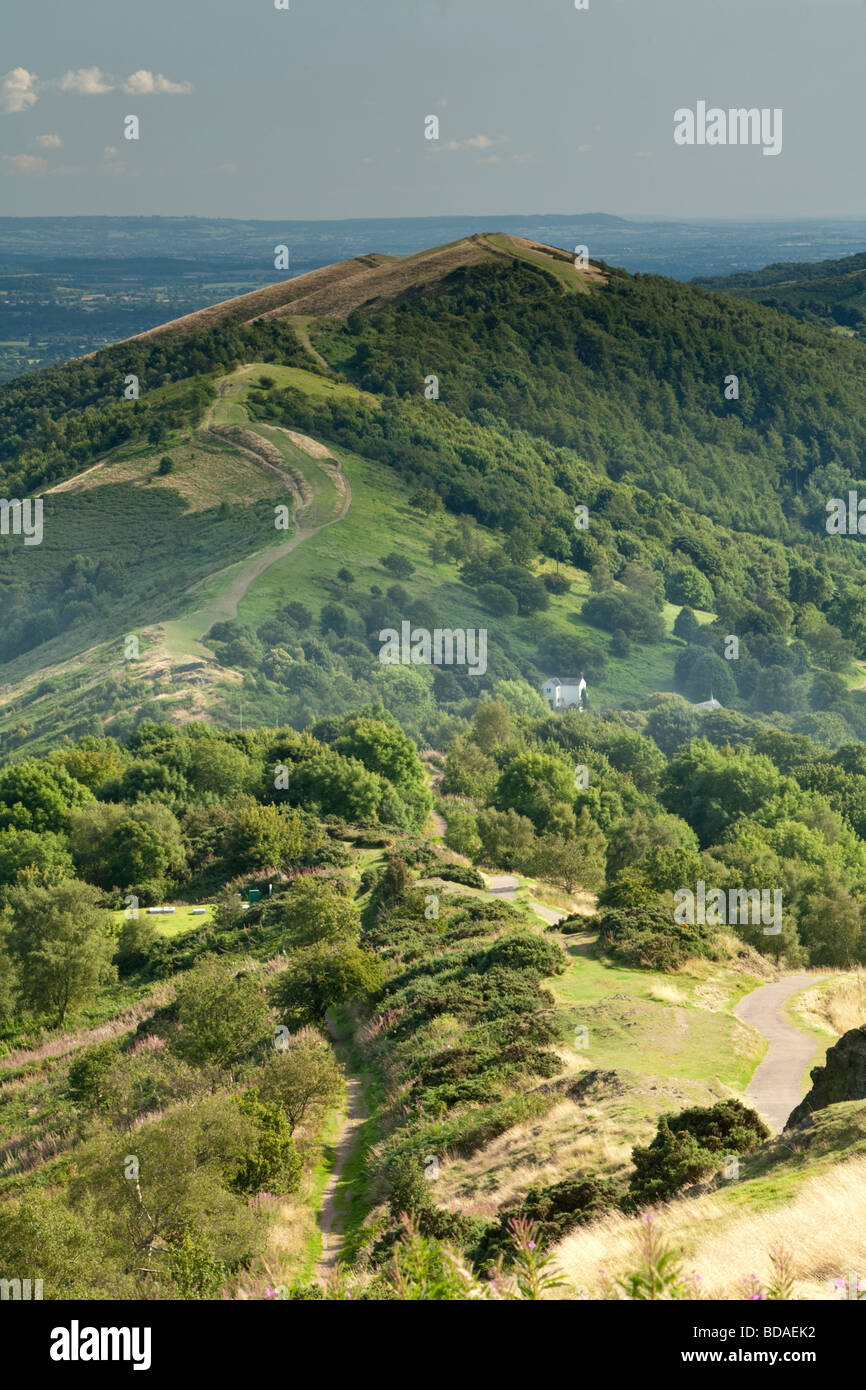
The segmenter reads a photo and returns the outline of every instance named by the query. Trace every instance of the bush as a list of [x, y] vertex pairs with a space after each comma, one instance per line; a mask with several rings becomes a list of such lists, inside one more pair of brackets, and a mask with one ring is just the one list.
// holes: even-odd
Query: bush
[[488, 582], [480, 586], [477, 592], [478, 598], [484, 609], [494, 616], [515, 616], [518, 611], [518, 600], [511, 591], [503, 586], [492, 582]]
[[770, 1137], [770, 1131], [757, 1114], [737, 1100], [727, 1100], [710, 1107], [693, 1107], [673, 1116], [665, 1116], [660, 1119], [656, 1135], [648, 1147], [634, 1147], [632, 1155], [635, 1170], [630, 1181], [630, 1194], [635, 1202], [643, 1204], [667, 1199], [685, 1186], [698, 1180], [718, 1167], [720, 1156], [746, 1156]]
[[291, 968], [277, 976], [271, 988], [271, 1000], [291, 1028], [320, 1023], [329, 1007], [357, 998], [365, 998], [378, 990], [382, 979], [381, 967], [371, 952], [348, 943], [331, 946], [318, 945], [299, 952], [293, 956]]
[[539, 978], [564, 972], [567, 960], [560, 946], [529, 930], [510, 932], [498, 939], [488, 951], [485, 961], [485, 970], [498, 966], [504, 966], [511, 970], [532, 974]]
[[154, 919], [145, 914], [125, 919], [119, 934], [115, 958], [120, 975], [127, 975], [141, 968], [147, 961], [151, 950], [158, 936], [158, 930]]
[[593, 1176], [567, 1179], [549, 1186], [531, 1187], [519, 1205], [503, 1210], [468, 1254], [477, 1268], [484, 1269], [502, 1256], [508, 1265], [515, 1250], [510, 1223], [517, 1217], [537, 1222], [537, 1239], [549, 1244], [557, 1243], [575, 1226], [586, 1224], [619, 1206], [620, 1193], [613, 1181]]
[[610, 650], [612, 656], [622, 659], [626, 658], [631, 654], [632, 648], [632, 644], [629, 638], [621, 628], [617, 628], [612, 635]]
[[571, 582], [564, 574], [551, 572], [542, 575], [542, 582], [549, 593], [556, 595], [562, 595], [570, 591], [571, 587]]
[[259, 1136], [256, 1148], [244, 1157], [235, 1176], [233, 1184], [235, 1190], [247, 1196], [263, 1191], [281, 1195], [297, 1191], [301, 1185], [302, 1165], [293, 1140], [285, 1112], [279, 1103], [261, 1102], [257, 1088], [250, 1088], [235, 1099], [242, 1112], [255, 1121]]
[[602, 950], [623, 964], [639, 968], [669, 972], [677, 969], [689, 959], [695, 957], [717, 959], [716, 939], [712, 928], [704, 924], [678, 924], [673, 921], [672, 913], [659, 906], [646, 906], [611, 909], [595, 919], [598, 926], [598, 943]]
[[97, 1110], [106, 1094], [106, 1080], [119, 1058], [119, 1047], [114, 1039], [85, 1049], [70, 1064], [67, 1081], [68, 1092], [74, 1103], [81, 1109], [87, 1111]]
[[471, 866], [444, 863], [437, 866], [431, 871], [432, 875], [446, 881], [455, 882], [469, 887], [481, 889], [485, 888], [485, 881], [479, 871]]

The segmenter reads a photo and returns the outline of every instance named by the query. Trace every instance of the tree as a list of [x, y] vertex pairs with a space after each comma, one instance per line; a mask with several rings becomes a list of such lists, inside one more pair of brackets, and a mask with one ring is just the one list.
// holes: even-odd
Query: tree
[[323, 634], [332, 631], [339, 637], [344, 637], [348, 634], [349, 616], [344, 608], [334, 603], [326, 603], [322, 608], [320, 615], [320, 627]]
[[118, 745], [113, 738], [86, 736], [70, 747], [57, 749], [48, 754], [46, 762], [63, 767], [73, 779], [94, 792], [104, 783], [121, 775], [123, 771], [123, 763]]
[[[305, 854], [321, 843], [321, 834], [304, 811], [290, 807], [259, 804], [251, 796], [238, 799], [224, 838], [224, 850], [229, 874], [233, 875], [268, 868], [286, 867], [303, 859]], [[294, 785], [294, 775], [290, 780], [290, 787]]]
[[199, 794], [211, 793], [219, 798], [231, 798], [253, 790], [259, 769], [247, 752], [218, 737], [206, 736], [192, 739], [189, 755], [184, 771], [186, 778], [192, 788]]
[[514, 738], [514, 725], [507, 705], [500, 700], [482, 699], [478, 703], [473, 720], [471, 736], [474, 742], [486, 753], [490, 753], [494, 748], [508, 744]]
[[314, 878], [299, 878], [294, 880], [286, 892], [265, 906], [265, 920], [268, 925], [274, 924], [284, 932], [283, 943], [288, 948], [294, 950], [322, 943], [357, 940], [361, 924], [360, 915], [354, 903], [334, 890], [332, 886]]
[[269, 1024], [268, 1010], [256, 979], [222, 959], [209, 954], [200, 958], [193, 969], [179, 979], [177, 986], [177, 1014], [178, 1028], [171, 1040], [171, 1046], [178, 1055], [194, 1065], [212, 1064], [226, 1068], [248, 1056], [267, 1036]]
[[574, 770], [561, 759], [553, 755], [526, 751], [509, 762], [498, 780], [493, 797], [493, 806], [502, 811], [512, 809], [529, 819], [539, 833], [549, 830], [560, 831], [573, 828], [572, 804], [575, 797]]
[[[172, 1251], [190, 1228], [207, 1244], [210, 1256], [232, 1268], [248, 1261], [262, 1250], [267, 1230], [244, 1196], [235, 1189], [234, 1180], [260, 1145], [260, 1128], [254, 1115], [244, 1111], [233, 1097], [211, 1097], [171, 1110], [163, 1118], [143, 1123], [135, 1132], [132, 1154], [129, 1136], [102, 1127], [77, 1153], [77, 1174], [71, 1184], [73, 1202], [97, 1201], [106, 1225], [105, 1246], [130, 1274], [159, 1288], [170, 1287]], [[129, 1157], [136, 1159], [131, 1171]]]
[[289, 1039], [287, 1050], [273, 1050], [259, 1073], [259, 1090], [263, 1100], [280, 1104], [285, 1112], [292, 1134], [299, 1125], [313, 1125], [324, 1110], [337, 1103], [345, 1088], [343, 1074], [329, 1046], [319, 1034], [309, 1028]]
[[114, 949], [110, 914], [99, 906], [100, 894], [91, 886], [73, 878], [52, 886], [16, 886], [9, 890], [8, 905], [10, 916], [9, 949], [20, 975], [19, 989], [22, 1002], [34, 1010], [53, 1013], [61, 1025], [69, 1010], [88, 1003], [100, 985], [114, 976], [111, 961]]
[[290, 968], [276, 977], [270, 991], [271, 1001], [291, 1029], [296, 1029], [308, 1024], [319, 1024], [330, 1006], [344, 1003], [351, 999], [364, 999], [378, 991], [382, 981], [381, 967], [374, 954], [348, 942], [335, 945], [319, 945], [306, 949], [293, 958]]
[[90, 1220], [70, 1209], [60, 1194], [50, 1193], [34, 1185], [24, 1197], [5, 1200], [0, 1209], [0, 1244], [2, 1248], [4, 1277], [14, 1270], [16, 1277], [43, 1280], [43, 1297], [48, 1300], [88, 1300], [94, 1298], [96, 1290], [111, 1287], [112, 1297], [123, 1296], [117, 1285], [120, 1270], [112, 1267], [102, 1243], [97, 1212], [89, 1214]]
[[287, 1118], [280, 1104], [261, 1100], [257, 1088], [249, 1088], [235, 1098], [240, 1110], [255, 1121], [258, 1132], [256, 1147], [246, 1154], [231, 1184], [236, 1190], [249, 1196], [265, 1190], [280, 1195], [297, 1191], [300, 1186], [302, 1165], [293, 1140]]
[[337, 577], [343, 585], [347, 591], [352, 586], [355, 581], [355, 575], [347, 567], [343, 566], [338, 570]]
[[515, 616], [518, 611], [518, 600], [510, 590], [499, 584], [489, 582], [480, 585], [477, 591], [479, 601], [486, 612], [494, 616]]
[[0, 772], [0, 829], [8, 827], [33, 830], [38, 833], [46, 831], [63, 832], [69, 828], [71, 810], [94, 800], [92, 792], [78, 782], [62, 767], [31, 759], [27, 759], [8, 766]]
[[63, 837], [53, 832], [45, 831], [40, 834], [34, 831], [9, 828], [0, 833], [0, 884], [11, 884], [19, 880], [46, 885], [74, 876], [74, 864]]
[[480, 858], [481, 862], [507, 871], [524, 869], [533, 859], [536, 843], [533, 825], [528, 818], [519, 814], [512, 808], [504, 812], [485, 807], [477, 816], [477, 833], [481, 843]]
[[799, 919], [800, 938], [808, 950], [810, 965], [849, 968], [856, 963], [866, 961], [866, 936], [864, 932], [860, 905], [851, 895], [843, 881], [828, 868], [824, 868], [806, 897]]
[[380, 561], [383, 567], [399, 579], [408, 579], [415, 572], [415, 566], [404, 556], [395, 552], [391, 552]]
[[673, 628], [674, 635], [689, 644], [695, 643], [701, 631], [701, 625], [691, 607], [683, 606], [674, 621]]
[[527, 869], [534, 876], [549, 882], [561, 885], [569, 893], [579, 885], [591, 889], [597, 889], [604, 881], [604, 864], [605, 838], [584, 807], [580, 814], [576, 835], [567, 836], [548, 834], [539, 838]]
[[159, 801], [144, 799], [131, 805], [95, 802], [73, 813], [70, 837], [75, 861], [82, 876], [105, 889], [139, 887], [150, 882], [157, 898], [163, 893], [165, 877], [182, 874], [187, 864], [180, 824], [171, 810]]
[[165, 476], [173, 472], [174, 468], [174, 460], [168, 455], [163, 455], [160, 460], [157, 471], [159, 476]]

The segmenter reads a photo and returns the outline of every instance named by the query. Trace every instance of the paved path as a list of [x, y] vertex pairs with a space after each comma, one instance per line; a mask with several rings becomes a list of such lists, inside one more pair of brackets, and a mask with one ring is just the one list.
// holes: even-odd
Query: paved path
[[815, 1051], [816, 1044], [811, 1036], [792, 1025], [782, 1013], [784, 1003], [794, 994], [818, 982], [821, 977], [811, 974], [799, 974], [759, 987], [743, 998], [734, 1008], [735, 1016], [761, 1033], [768, 1040], [769, 1046], [766, 1054], [754, 1073], [746, 1090], [746, 1098], [775, 1132], [782, 1131], [791, 1112], [802, 1101], [804, 1076]]

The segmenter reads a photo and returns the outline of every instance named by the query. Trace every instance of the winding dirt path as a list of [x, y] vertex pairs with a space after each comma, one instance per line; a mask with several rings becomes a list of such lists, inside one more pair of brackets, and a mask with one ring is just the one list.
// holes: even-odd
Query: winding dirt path
[[[346, 1112], [338, 1134], [334, 1166], [323, 1193], [319, 1222], [322, 1238], [322, 1250], [314, 1272], [323, 1281], [327, 1281], [337, 1262], [341, 1245], [341, 1213], [338, 1209], [337, 1197], [345, 1166], [355, 1147], [359, 1129], [365, 1118], [362, 1087], [359, 1077], [346, 1071], [347, 1090]], [[344, 1050], [340, 1046], [341, 1037], [329, 1018], [327, 1024], [339, 1060], [346, 1064]]]
[[804, 1075], [815, 1051], [815, 1041], [811, 1036], [792, 1025], [783, 1014], [783, 1006], [791, 996], [817, 982], [822, 977], [811, 974], [797, 974], [759, 987], [743, 998], [734, 1008], [735, 1016], [761, 1033], [769, 1043], [767, 1053], [756, 1069], [746, 1090], [746, 1098], [775, 1132], [782, 1131], [791, 1112], [804, 1097]]
[[[216, 571], [194, 586], [199, 589], [210, 585], [224, 573], [227, 577], [227, 583], [199, 608], [172, 622], [162, 624], [167, 631], [174, 626], [188, 631], [191, 623], [199, 633], [193, 640], [198, 650], [190, 655], [213, 657], [213, 653], [202, 644], [201, 637], [217, 622], [235, 619], [240, 604], [252, 583], [276, 563], [319, 532], [345, 518], [352, 501], [351, 485], [338, 459], [316, 441], [295, 431], [278, 426], [268, 426], [285, 434], [310, 457], [334, 485], [340, 503], [333, 515], [314, 525], [304, 523], [305, 514], [310, 513], [316, 502], [315, 495], [306, 498], [301, 495], [297, 479], [275, 464], [270, 455], [274, 450], [263, 437], [260, 450], [255, 443], [256, 432], [244, 407], [240, 406], [247, 418], [243, 442], [233, 439], [231, 434], [239, 427], [214, 425], [213, 414], [224, 399], [229, 385], [237, 374], [219, 379], [217, 399], [213, 402], [199, 431], [202, 436], [220, 439], [231, 444], [235, 450], [280, 476], [299, 504], [294, 515], [294, 535], [280, 544], [268, 546], [222, 571]], [[240, 372], [253, 370], [251, 366], [245, 366]]]

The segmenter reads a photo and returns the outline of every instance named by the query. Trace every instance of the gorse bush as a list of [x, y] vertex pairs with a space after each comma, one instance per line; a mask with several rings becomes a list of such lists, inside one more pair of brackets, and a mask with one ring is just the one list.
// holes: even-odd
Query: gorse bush
[[667, 1199], [685, 1186], [721, 1168], [723, 1159], [745, 1157], [770, 1137], [770, 1131], [756, 1113], [737, 1100], [727, 1100], [710, 1107], [695, 1107], [661, 1119], [655, 1136], [649, 1146], [633, 1148], [632, 1157], [635, 1170], [631, 1177], [629, 1189], [633, 1199], [643, 1204]]

